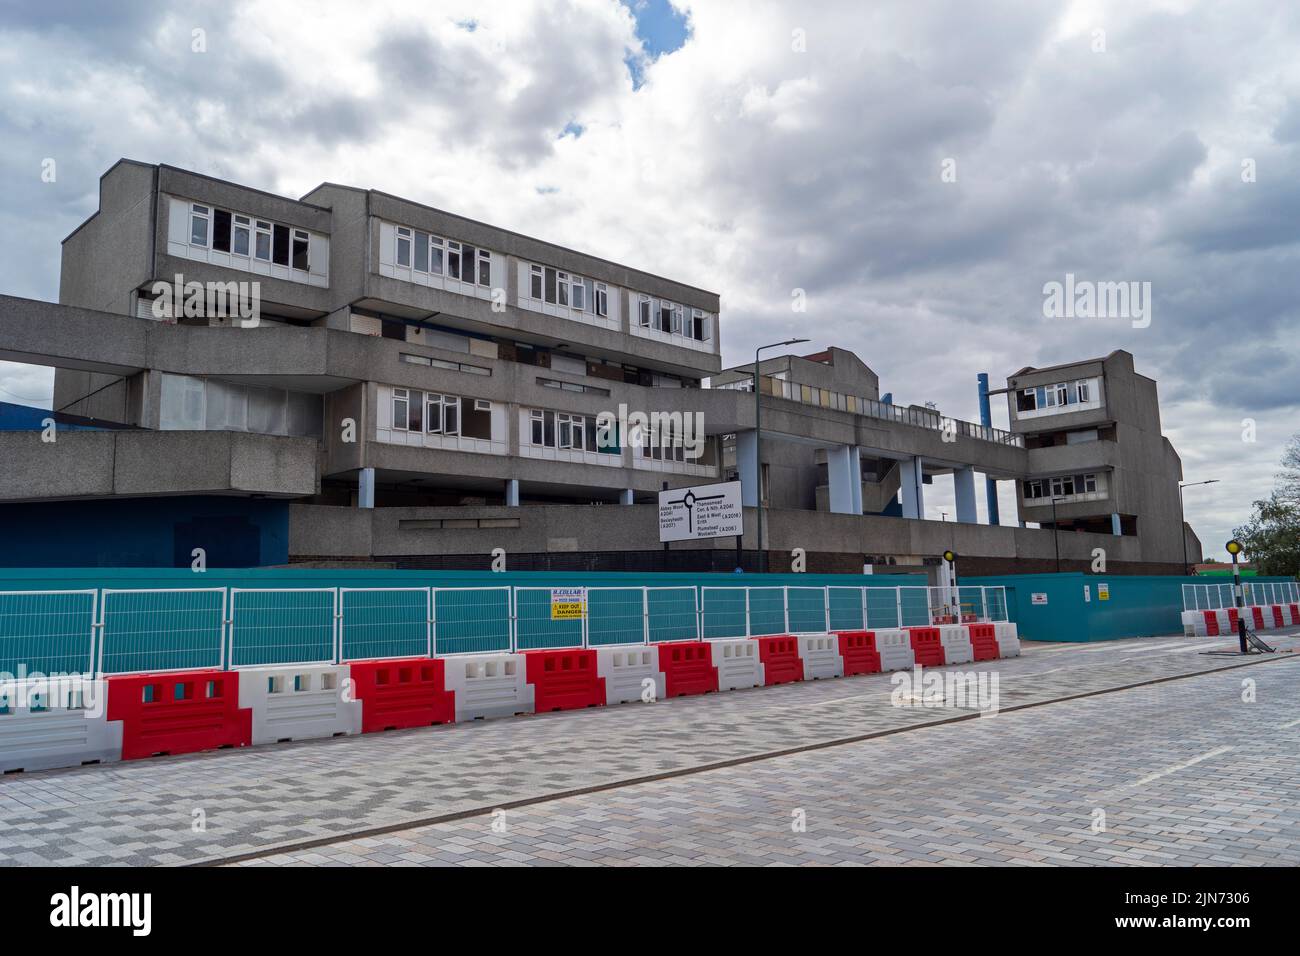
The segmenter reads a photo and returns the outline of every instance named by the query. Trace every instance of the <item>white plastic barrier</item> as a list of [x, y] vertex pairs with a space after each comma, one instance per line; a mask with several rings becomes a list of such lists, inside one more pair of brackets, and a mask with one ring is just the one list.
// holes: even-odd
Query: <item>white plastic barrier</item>
[[1020, 656], [1021, 652], [1020, 642], [1018, 638], [1017, 625], [1013, 622], [995, 622], [995, 635], [998, 645], [1000, 658], [1004, 658]]
[[460, 722], [480, 718], [508, 717], [520, 713], [535, 713], [535, 687], [526, 680], [525, 660], [522, 654], [500, 653], [446, 656], [444, 667], [446, 689], [455, 693], [456, 720]]
[[655, 700], [663, 699], [666, 695], [664, 674], [658, 667], [658, 647], [646, 645], [597, 647], [597, 674], [605, 680], [606, 703], [610, 705], [622, 703], [645, 701], [648, 680], [653, 682]]
[[1207, 629], [1205, 616], [1202, 611], [1193, 610], [1185, 611], [1181, 612], [1181, 619], [1185, 636], [1207, 636]]
[[844, 663], [839, 651], [837, 636], [829, 634], [823, 635], [797, 635], [798, 652], [803, 664], [805, 680], [840, 677], [844, 674]]
[[968, 628], [963, 625], [939, 625], [940, 641], [943, 647], [946, 664], [956, 664], [973, 662], [974, 658], [973, 647], [971, 643]]
[[757, 641], [742, 639], [722, 639], [710, 641], [712, 661], [718, 672], [719, 691], [723, 691], [763, 686], [765, 678], [764, 666], [759, 659]]
[[874, 629], [876, 648], [880, 656], [882, 671], [911, 670], [915, 665], [915, 657], [908, 632], [902, 629]]
[[243, 669], [239, 670], [239, 707], [252, 710], [252, 744], [260, 744], [358, 734], [362, 725], [362, 701], [352, 699], [346, 683], [350, 676], [350, 665], [315, 665], [305, 664]]
[[64, 699], [39, 701], [38, 705], [49, 709], [33, 709], [26, 685], [8, 683], [0, 695], [0, 700], [7, 712], [0, 714], [0, 772], [33, 771], [81, 766], [85, 764], [113, 762], [122, 759], [122, 721], [108, 721], [105, 712], [107, 702], [104, 681], [78, 681], [58, 694]]

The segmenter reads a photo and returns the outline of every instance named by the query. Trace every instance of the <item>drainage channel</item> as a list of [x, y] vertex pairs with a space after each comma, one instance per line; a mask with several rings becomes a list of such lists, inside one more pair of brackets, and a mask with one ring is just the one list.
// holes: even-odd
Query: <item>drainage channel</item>
[[[189, 862], [185, 866], [224, 866], [255, 859], [488, 815], [498, 810], [520, 809], [577, 797], [687, 776], [868, 741], [874, 739], [980, 719], [978, 710], [908, 726], [881, 730], [713, 762], [654, 774], [642, 775], [510, 801], [498, 802], [489, 805], [372, 827], [364, 827], [345, 833], [280, 844], [242, 853]], [[1165, 676], [1117, 686], [999, 708], [1000, 715], [1084, 699], [1280, 661], [1300, 659], [1300, 655], [1285, 652], [1235, 664], [1187, 673]]]

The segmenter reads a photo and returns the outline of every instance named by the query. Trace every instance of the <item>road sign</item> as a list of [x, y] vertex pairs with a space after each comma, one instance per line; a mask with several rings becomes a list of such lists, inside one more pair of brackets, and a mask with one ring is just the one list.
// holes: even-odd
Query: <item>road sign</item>
[[743, 532], [743, 515], [741, 503], [741, 482], [729, 482], [667, 490], [659, 493], [659, 542], [738, 536]]

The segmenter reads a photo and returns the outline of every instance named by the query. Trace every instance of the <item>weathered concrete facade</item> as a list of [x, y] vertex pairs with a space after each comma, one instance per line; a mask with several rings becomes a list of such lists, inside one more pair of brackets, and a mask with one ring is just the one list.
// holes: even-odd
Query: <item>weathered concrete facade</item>
[[[948, 549], [990, 562], [1082, 561], [1096, 546], [1133, 568], [1178, 561], [1180, 519], [1164, 500], [1178, 457], [1161, 436], [1153, 381], [1134, 375], [1127, 352], [1073, 367], [1069, 374], [1104, 381], [1103, 401], [1052, 418], [1013, 415], [1009, 432], [953, 420], [934, 409], [881, 403], [877, 374], [845, 349], [765, 360], [760, 367], [761, 450], [750, 366], [722, 371], [719, 295], [384, 193], [327, 183], [294, 200], [183, 170], [122, 160], [100, 179], [100, 209], [64, 241], [59, 304], [0, 296], [0, 358], [56, 367], [54, 414], [77, 416], [118, 430], [58, 435], [52, 444], [32, 434], [0, 436], [11, 467], [0, 481], [0, 502], [217, 494], [292, 499], [290, 557], [302, 559], [475, 562], [494, 546], [516, 555], [653, 555], [661, 561], [653, 504], [660, 489], [739, 478], [745, 489], [748, 552], [758, 553], [756, 507], [767, 506], [763, 549], [775, 555], [801, 548], [826, 569], [860, 570], [863, 563], [915, 565]], [[1133, 525], [1064, 524], [1098, 516], [1098, 500], [1057, 503], [1062, 532], [979, 525], [974, 502], [975, 471], [998, 481], [1105, 472], [1109, 507]], [[925, 521], [924, 488], [936, 475], [951, 475], [957, 490], [957, 523]], [[596, 425], [621, 411], [660, 415], [675, 423], [672, 436]], [[1109, 429], [1089, 444], [1039, 441], [1051, 430]], [[1008, 384], [1021, 390], [1054, 383], [1053, 370], [1024, 369]], [[676, 551], [723, 554], [736, 546], [730, 541], [674, 545]], [[244, 300], [246, 286], [255, 294], [255, 316], [218, 307]], [[1022, 521], [1044, 522], [1041, 502], [1022, 498]]]

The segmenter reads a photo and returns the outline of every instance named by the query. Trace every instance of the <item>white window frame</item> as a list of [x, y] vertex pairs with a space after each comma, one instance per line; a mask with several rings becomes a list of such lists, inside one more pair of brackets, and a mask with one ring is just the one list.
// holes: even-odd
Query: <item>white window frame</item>
[[[246, 259], [252, 256], [253, 246], [252, 217], [239, 214], [232, 214], [231, 250], [231, 254]], [[242, 232], [246, 249], [242, 253], [238, 249], [238, 238]]]
[[[212, 207], [196, 203], [191, 203], [189, 245], [200, 248], [211, 249], [213, 226]], [[203, 223], [204, 242], [196, 242], [194, 238], [195, 226], [199, 222]]]
[[596, 315], [603, 317], [607, 317], [608, 313], [608, 288], [606, 284], [597, 282], [594, 287], [594, 310]]
[[571, 280], [571, 292], [570, 296], [571, 308], [578, 311], [587, 311], [586, 304], [586, 291], [583, 278], [574, 275]]
[[[409, 390], [404, 388], [393, 388], [391, 403], [391, 425], [394, 430], [409, 431], [409, 409], [410, 397]], [[404, 409], [401, 415], [396, 414], [399, 401]]]
[[[397, 266], [403, 268], [412, 268], [414, 247], [413, 230], [406, 227], [397, 227], [395, 238], [395, 257], [394, 261]], [[403, 247], [405, 247], [405, 262], [403, 262]]]
[[[529, 444], [535, 447], [546, 447], [545, 442], [545, 411], [541, 409], [532, 409], [530, 412]], [[536, 432], [539, 438], [534, 438], [534, 432]]]
[[[489, 250], [478, 248], [476, 252], [477, 267], [475, 273], [475, 284], [485, 287], [491, 287], [491, 267], [492, 255]], [[486, 268], [486, 277], [484, 271]]]
[[1079, 403], [1085, 404], [1090, 402], [1091, 383], [1090, 380], [1080, 380], [1075, 383]]
[[569, 307], [570, 297], [569, 293], [570, 289], [570, 278], [569, 273], [557, 270], [556, 275], [556, 281], [557, 305], [565, 307]]
[[650, 296], [643, 294], [638, 294], [638, 315], [637, 315], [639, 327], [648, 329], [653, 328], [654, 314], [653, 302]]
[[529, 297], [538, 301], [543, 301], [544, 297], [544, 271], [542, 266], [534, 264], [530, 265], [530, 272]]
[[[310, 233], [305, 230], [293, 228], [290, 232], [290, 237], [289, 264], [290, 268], [302, 272], [310, 272], [311, 239]], [[294, 265], [294, 245], [300, 240], [306, 244], [306, 251], [307, 261], [306, 266], [301, 269]], [[232, 232], [232, 242], [233, 240], [233, 230]]]
[[441, 237], [430, 234], [429, 241], [429, 275], [445, 276], [445, 240]]
[[1084, 491], [1087, 493], [1095, 493], [1097, 490], [1097, 474], [1085, 474], [1083, 477]]
[[[273, 225], [270, 221], [254, 220], [253, 256], [257, 261], [271, 262], [273, 255]], [[260, 246], [263, 239], [265, 240], [265, 255], [260, 254]]]

